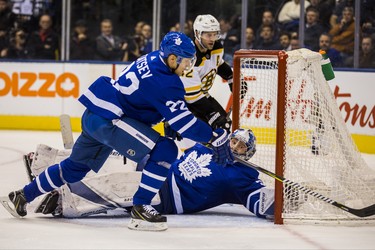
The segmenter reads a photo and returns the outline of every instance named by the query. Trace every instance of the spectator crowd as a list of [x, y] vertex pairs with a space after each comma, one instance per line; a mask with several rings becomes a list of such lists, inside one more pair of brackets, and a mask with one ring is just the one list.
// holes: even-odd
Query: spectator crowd
[[[300, 48], [299, 34], [300, 1], [304, 1], [305, 13], [305, 21], [303, 47], [316, 51], [325, 50], [334, 67], [352, 67], [354, 60], [355, 16], [353, 0], [286, 0], [277, 10], [265, 9], [262, 14], [262, 20], [258, 27], [247, 27], [245, 37], [245, 49], [276, 50], [291, 50]], [[0, 0], [0, 59], [28, 59], [61, 60], [60, 47], [61, 41], [58, 15], [50, 10], [58, 7], [54, 6], [46, 6], [41, 3], [51, 2], [55, 1], [40, 1], [39, 9], [35, 10], [34, 3], [34, 14], [21, 13], [21, 8], [15, 9], [17, 1], [7, 0]], [[152, 51], [152, 26], [144, 21], [140, 21], [135, 24], [133, 31], [118, 35], [114, 32], [115, 28], [112, 19], [106, 18], [100, 20], [99, 34], [94, 35], [89, 30], [88, 20], [83, 14], [83, 18], [75, 21], [71, 30], [69, 60], [131, 61]], [[359, 68], [375, 68], [375, 51], [374, 47], [375, 33], [375, 1], [362, 0], [361, 17]], [[221, 42], [224, 47], [224, 60], [231, 64], [234, 52], [240, 48], [241, 17], [237, 15], [229, 17], [221, 16], [217, 17], [221, 30]], [[188, 35], [193, 38], [193, 21], [188, 19], [183, 30]], [[180, 31], [180, 23], [176, 24], [165, 31]], [[34, 0], [37, 4], [38, 0]]]

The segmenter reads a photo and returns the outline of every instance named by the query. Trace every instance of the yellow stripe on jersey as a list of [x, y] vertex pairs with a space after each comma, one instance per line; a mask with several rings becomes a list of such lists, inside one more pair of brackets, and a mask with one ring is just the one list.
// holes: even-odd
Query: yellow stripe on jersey
[[199, 67], [204, 65], [204, 62], [207, 60], [206, 57], [203, 57], [201, 63], [200, 62]]
[[191, 101], [196, 101], [200, 99], [200, 98], [204, 96], [204, 93], [202, 92], [200, 92], [195, 95], [185, 95], [185, 101], [189, 103], [191, 103]]
[[223, 53], [224, 49], [222, 48], [218, 49], [216, 49], [211, 51], [211, 54], [218, 54]]
[[186, 87], [185, 90], [187, 92], [193, 92], [200, 91], [201, 90], [201, 86], [199, 85], [194, 85], [196, 86]]

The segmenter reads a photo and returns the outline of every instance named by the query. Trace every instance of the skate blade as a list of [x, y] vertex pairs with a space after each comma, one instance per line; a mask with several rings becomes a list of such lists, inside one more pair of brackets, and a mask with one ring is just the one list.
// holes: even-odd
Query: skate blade
[[142, 220], [136, 219], [131, 218], [130, 222], [128, 224], [128, 228], [132, 230], [145, 231], [164, 231], [168, 229], [168, 226], [166, 222], [162, 222], [154, 223]]
[[15, 210], [12, 203], [12, 206], [10, 206], [11, 202], [9, 198], [10, 197], [5, 196], [1, 196], [3, 197], [0, 197], [0, 202], [7, 211], [13, 216], [17, 218], [21, 218], [23, 217], [19, 215]]

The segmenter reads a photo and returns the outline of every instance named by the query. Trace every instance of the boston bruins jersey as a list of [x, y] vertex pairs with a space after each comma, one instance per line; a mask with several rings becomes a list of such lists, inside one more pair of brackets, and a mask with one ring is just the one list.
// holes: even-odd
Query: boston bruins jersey
[[223, 47], [219, 41], [216, 41], [214, 45], [212, 50], [201, 53], [196, 44], [196, 51], [197, 60], [193, 69], [185, 73], [181, 78], [186, 92], [185, 99], [187, 103], [193, 103], [201, 99], [201, 98], [209, 96], [208, 92], [211, 88], [215, 80], [216, 74], [220, 75], [223, 79], [228, 80], [232, 78], [232, 71], [229, 65], [224, 62], [223, 57], [224, 51]]

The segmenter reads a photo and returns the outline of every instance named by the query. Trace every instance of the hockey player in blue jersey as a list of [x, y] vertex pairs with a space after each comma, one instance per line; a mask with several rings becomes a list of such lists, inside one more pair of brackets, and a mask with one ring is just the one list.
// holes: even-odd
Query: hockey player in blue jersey
[[[212, 159], [213, 153], [211, 149], [199, 144], [190, 148], [176, 161], [172, 165], [162, 188], [153, 200], [154, 207], [162, 214], [178, 214], [199, 212], [225, 203], [240, 204], [244, 206], [251, 212], [260, 218], [273, 217], [274, 189], [266, 188], [259, 178], [259, 173], [255, 170], [237, 162], [233, 163], [228, 162], [224, 167], [219, 165]], [[101, 174], [91, 175], [79, 182], [62, 187], [60, 198], [58, 192], [51, 193], [45, 197], [38, 207], [36, 211], [46, 214], [51, 213], [55, 216], [62, 216], [71, 218], [82, 217], [95, 214], [106, 213], [117, 208], [128, 208], [131, 204], [131, 198], [140, 178], [140, 172], [125, 170], [120, 157], [112, 155], [111, 161], [107, 161]], [[230, 135], [230, 147], [233, 154], [245, 160], [249, 160], [256, 151], [256, 138], [251, 130], [239, 129]], [[39, 156], [31, 162], [31, 171], [36, 175], [46, 167], [45, 162], [56, 157], [47, 146], [40, 146], [35, 153]], [[60, 155], [64, 154], [68, 157], [69, 152], [61, 151]], [[124, 182], [123, 179], [129, 179], [133, 181]]]
[[174, 142], [156, 132], [152, 127], [163, 119], [169, 123], [172, 130], [177, 132], [182, 136], [192, 140], [212, 145], [216, 160], [220, 163], [225, 163], [231, 156], [228, 138], [226, 131], [219, 129], [214, 131], [205, 123], [196, 118], [188, 109], [184, 100], [185, 90], [179, 76], [193, 67], [195, 60], [195, 50], [194, 43], [184, 34], [177, 32], [169, 32], [163, 39], [158, 50], [141, 57], [124, 69], [120, 77], [116, 80], [103, 76], [98, 78], [78, 100], [87, 108], [82, 117], [82, 132], [73, 146], [71, 155], [60, 163], [49, 167], [21, 190], [11, 192], [8, 196], [14, 207], [15, 212], [21, 217], [27, 214], [26, 205], [42, 194], [49, 192], [67, 183], [72, 183], [82, 180], [91, 169], [97, 173], [112, 151], [114, 149], [129, 159], [139, 163], [147, 154], [149, 158], [144, 168], [141, 181], [133, 199], [133, 206], [129, 228], [140, 230], [167, 230], [166, 217], [161, 215], [150, 205], [152, 199], [161, 187], [169, 171], [170, 166], [177, 158], [178, 150]]
[[[257, 171], [238, 162], [228, 162], [224, 168], [212, 160], [212, 150], [200, 144], [194, 146], [186, 150], [181, 158], [173, 163], [170, 172], [164, 185], [159, 193], [161, 201], [160, 205], [154, 206], [158, 211], [164, 214], [173, 214], [194, 213], [218, 206], [225, 203], [240, 204], [244, 205], [249, 211], [259, 217], [272, 217], [274, 212], [274, 189], [266, 188], [260, 179]], [[230, 135], [230, 146], [233, 154], [247, 161], [253, 156], [256, 151], [256, 140], [252, 130], [238, 129]]]

